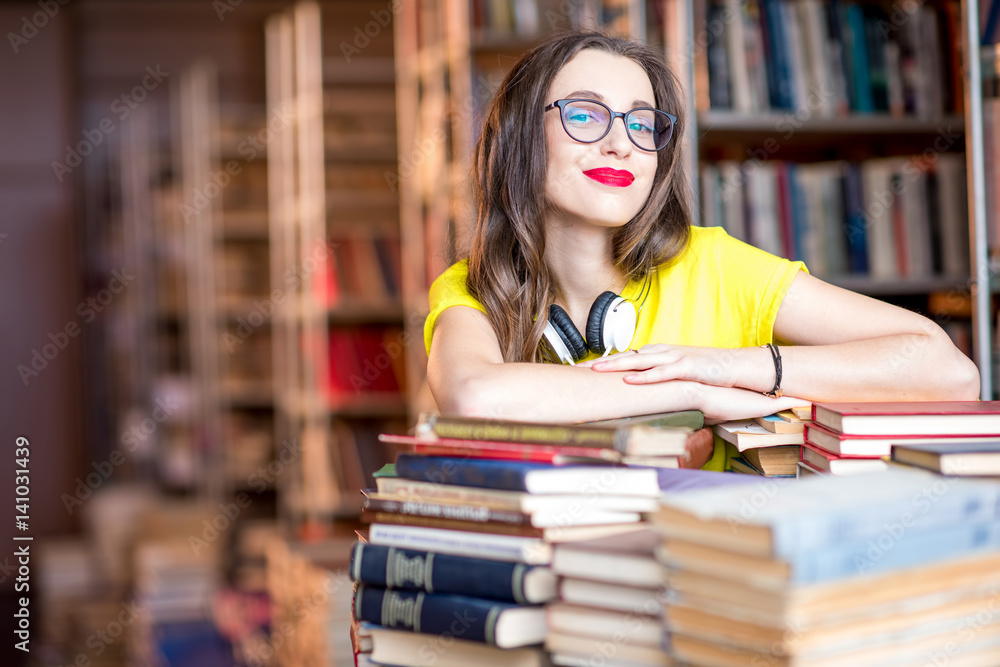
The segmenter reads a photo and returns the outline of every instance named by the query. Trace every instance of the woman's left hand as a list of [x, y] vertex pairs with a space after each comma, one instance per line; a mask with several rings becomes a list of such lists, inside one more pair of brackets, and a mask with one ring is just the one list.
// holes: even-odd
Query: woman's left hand
[[[647, 344], [638, 350], [629, 351], [577, 364], [601, 372], [628, 372], [624, 377], [625, 382], [631, 384], [649, 384], [674, 380], [688, 380], [711, 385], [726, 387], [738, 386], [739, 371], [744, 364], [746, 353], [741, 349], [670, 345], [662, 344]], [[764, 350], [759, 350], [764, 354], [770, 354]]]

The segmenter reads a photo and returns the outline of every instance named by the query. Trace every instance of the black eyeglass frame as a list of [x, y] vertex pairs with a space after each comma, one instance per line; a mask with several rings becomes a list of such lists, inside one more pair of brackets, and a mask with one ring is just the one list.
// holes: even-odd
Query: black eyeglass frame
[[[572, 139], [580, 143], [595, 143], [604, 139], [611, 130], [614, 119], [621, 118], [629, 140], [639, 149], [648, 152], [658, 152], [667, 146], [672, 138], [677, 121], [677, 116], [662, 110], [650, 107], [638, 107], [625, 112], [614, 111], [605, 104], [596, 100], [584, 98], [570, 98], [557, 100], [543, 108], [543, 112], [556, 108], [560, 111], [560, 122], [565, 132]], [[611, 116], [608, 124], [604, 132], [600, 137], [587, 141], [576, 138], [565, 125], [564, 109], [566, 105], [575, 102], [584, 102], [596, 104], [606, 109]], [[670, 133], [663, 145], [657, 148], [649, 149], [639, 145], [628, 129], [626, 117], [636, 111], [651, 111], [665, 115], [671, 120]]]

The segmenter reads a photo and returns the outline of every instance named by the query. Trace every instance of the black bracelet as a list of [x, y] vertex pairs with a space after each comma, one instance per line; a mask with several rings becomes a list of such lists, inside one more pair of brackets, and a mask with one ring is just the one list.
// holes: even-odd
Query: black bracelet
[[782, 396], [783, 392], [781, 388], [782, 370], [781, 355], [776, 345], [768, 343], [760, 347], [768, 348], [771, 352], [775, 368], [776, 379], [773, 389], [762, 393], [766, 396], [774, 398]]

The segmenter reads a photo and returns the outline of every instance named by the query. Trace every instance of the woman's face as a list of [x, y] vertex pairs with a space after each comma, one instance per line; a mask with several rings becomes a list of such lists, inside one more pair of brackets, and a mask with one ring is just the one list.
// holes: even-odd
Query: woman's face
[[[563, 128], [559, 110], [555, 108], [544, 113], [548, 160], [545, 191], [547, 203], [564, 221], [576, 221], [603, 227], [621, 227], [635, 216], [649, 196], [657, 164], [657, 153], [641, 150], [629, 138], [622, 118], [616, 118], [609, 133], [596, 143], [582, 143], [571, 138]], [[562, 99], [581, 98], [598, 100], [617, 112], [626, 112], [637, 107], [655, 107], [655, 97], [649, 78], [639, 64], [625, 57], [594, 49], [584, 49], [567, 63], [552, 82], [545, 105]]]

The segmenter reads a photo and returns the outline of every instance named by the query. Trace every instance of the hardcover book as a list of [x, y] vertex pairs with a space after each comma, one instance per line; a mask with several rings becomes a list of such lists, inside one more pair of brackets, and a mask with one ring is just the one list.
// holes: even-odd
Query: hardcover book
[[543, 494], [602, 494], [656, 497], [659, 493], [656, 471], [649, 469], [629, 469], [620, 467], [571, 465], [557, 466], [537, 463], [483, 459], [472, 460], [449, 457], [429, 457], [404, 453], [397, 456], [396, 471], [400, 477], [422, 481]]
[[418, 437], [430, 439], [435, 437], [452, 439], [557, 446], [567, 446], [614, 450], [620, 453], [634, 456], [683, 455], [688, 435], [693, 429], [685, 427], [656, 427], [641, 423], [630, 425], [558, 424], [546, 424], [459, 417], [445, 417], [435, 414], [423, 413], [418, 421], [415, 431]]
[[587, 507], [585, 500], [547, 510], [524, 512], [495, 509], [485, 505], [458, 503], [439, 503], [413, 498], [400, 500], [363, 490], [365, 497], [362, 506], [363, 511], [466, 521], [488, 524], [494, 523], [541, 528], [568, 526], [634, 522], [639, 520], [639, 515], [634, 512], [604, 511]]
[[447, 643], [429, 644], [426, 636], [403, 630], [395, 630], [374, 626], [371, 631], [373, 647], [371, 658], [377, 665], [405, 665], [419, 667], [552, 667], [542, 649], [528, 648], [501, 649], [459, 638], [448, 638]]
[[888, 464], [880, 458], [854, 457], [840, 457], [821, 448], [807, 442], [802, 448], [801, 461], [805, 462], [814, 468], [835, 475], [861, 474], [871, 472], [883, 472], [888, 469]]
[[432, 593], [460, 594], [506, 601], [519, 604], [534, 604], [548, 601], [556, 597], [556, 575], [547, 567], [460, 556], [381, 545], [357, 543], [352, 551], [350, 574], [354, 581], [386, 588], [424, 591]]
[[433, 503], [479, 506], [522, 513], [577, 511], [652, 512], [659, 506], [658, 499], [653, 497], [595, 494], [586, 495], [576, 494], [532, 494], [521, 491], [509, 491], [448, 484], [439, 484], [396, 477], [376, 479], [379, 495], [387, 499]]
[[941, 401], [937, 402], [865, 402], [817, 403], [813, 405], [813, 421], [835, 432], [853, 435], [916, 436], [1000, 436], [1000, 401]]
[[409, 630], [417, 633], [455, 636], [455, 619], [461, 619], [462, 639], [503, 648], [512, 648], [540, 644], [545, 638], [544, 608], [539, 606], [524, 606], [461, 595], [434, 594], [416, 591], [392, 590], [359, 584], [354, 597], [354, 615], [356, 620], [379, 624], [384, 627]]
[[1000, 476], [1000, 440], [965, 440], [958, 439], [948, 442], [910, 442], [893, 445], [892, 459], [897, 462], [929, 469], [946, 475], [967, 476]]
[[965, 479], [954, 480], [948, 483], [929, 473], [901, 467], [879, 474], [876, 484], [867, 476], [824, 476], [784, 483], [777, 481], [663, 496], [656, 520], [664, 534], [753, 555], [781, 557], [848, 542], [877, 538], [886, 531], [885, 526], [907, 520], [907, 532], [929, 530], [948, 525], [1000, 520], [1000, 485]]

